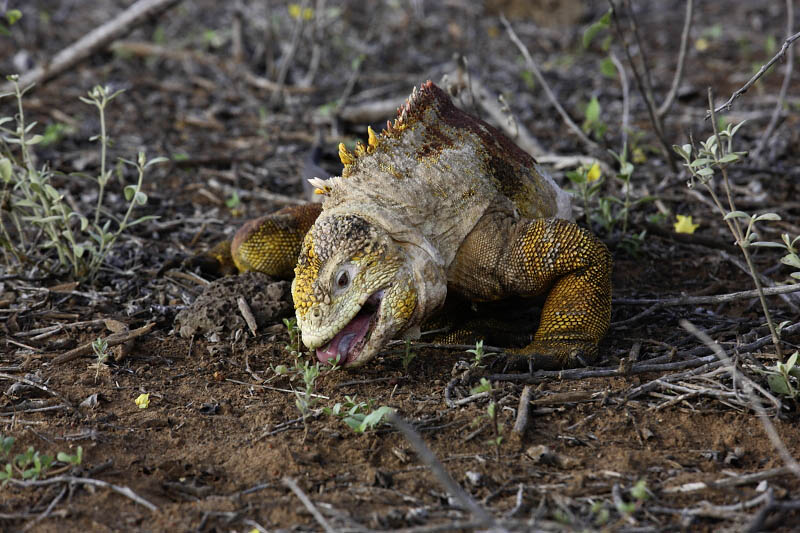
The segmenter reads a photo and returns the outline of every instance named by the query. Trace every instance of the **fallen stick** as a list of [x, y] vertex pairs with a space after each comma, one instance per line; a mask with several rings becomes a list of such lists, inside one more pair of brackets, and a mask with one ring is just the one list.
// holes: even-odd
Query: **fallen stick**
[[[702, 296], [688, 296], [666, 299], [630, 299], [622, 298], [614, 299], [612, 304], [621, 305], [658, 305], [663, 307], [670, 306], [716, 304], [729, 302], [737, 300], [758, 297], [759, 290], [750, 290], [718, 295]], [[800, 284], [763, 288], [763, 294], [767, 296], [791, 293], [800, 291]]]
[[[111, 20], [90, 32], [57, 54], [48, 62], [20, 75], [18, 81], [19, 87], [24, 87], [47, 80], [60, 74], [133, 29], [136, 26], [151, 17], [159, 14], [177, 4], [181, 0], [139, 0], [124, 11]], [[13, 88], [13, 84], [7, 83], [0, 87], [0, 92], [7, 92]]]
[[[129, 341], [147, 333], [154, 327], [155, 323], [151, 322], [144, 326], [134, 330], [118, 333], [114, 333], [105, 338], [109, 348]], [[91, 354], [93, 350], [92, 347], [93, 341], [80, 346], [54, 358], [52, 364], [59, 364], [70, 361], [82, 356]]]
[[530, 385], [526, 385], [523, 389], [520, 398], [515, 423], [512, 430], [521, 436], [524, 434], [528, 424], [530, 408], [530, 404], [532, 393], [532, 388]]
[[320, 524], [327, 533], [334, 533], [336, 530], [332, 527], [306, 494], [302, 490], [293, 478], [285, 477], [282, 480], [283, 484], [289, 488], [298, 498], [312, 515], [316, 521]]
[[156, 506], [138, 495], [131, 489], [127, 487], [116, 485], [97, 479], [72, 476], [56, 476], [56, 477], [40, 480], [20, 480], [11, 478], [6, 480], [14, 485], [24, 487], [41, 486], [50, 485], [63, 482], [68, 483], [73, 483], [96, 486], [97, 487], [108, 488], [115, 492], [124, 496], [152, 511], [159, 510]]

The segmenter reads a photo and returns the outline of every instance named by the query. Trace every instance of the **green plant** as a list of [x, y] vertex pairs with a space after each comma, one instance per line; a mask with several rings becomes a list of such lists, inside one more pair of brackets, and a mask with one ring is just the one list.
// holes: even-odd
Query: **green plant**
[[790, 276], [796, 279], [800, 279], [800, 235], [792, 238], [786, 233], [781, 234], [782, 242], [778, 243], [769, 241], [763, 241], [751, 242], [752, 246], [763, 247], [773, 247], [785, 249], [787, 253], [780, 260], [780, 262], [798, 270], [797, 272], [791, 272]]
[[599, 102], [596, 96], [593, 96], [586, 106], [584, 113], [584, 121], [582, 125], [582, 128], [584, 132], [593, 134], [595, 138], [602, 139], [607, 129], [607, 124], [600, 118], [601, 108]]
[[305, 429], [304, 436], [304, 441], [308, 431], [308, 427], [307, 420], [317, 400], [314, 396], [315, 383], [320, 374], [319, 362], [312, 365], [307, 361], [303, 361], [302, 365], [297, 364], [295, 368], [297, 372], [301, 375], [304, 385], [303, 391], [294, 390], [295, 398], [295, 404], [302, 416]]
[[[56, 461], [64, 463], [66, 467], [79, 465], [82, 461], [83, 455], [82, 447], [78, 447], [75, 454], [71, 455], [64, 452], [59, 452], [56, 457], [41, 453], [30, 445], [24, 452], [13, 456], [0, 472], [0, 480], [4, 486], [10, 480], [18, 477], [24, 480], [35, 480], [46, 476]], [[15, 442], [14, 437], [0, 435], [0, 452], [4, 460], [8, 461]]]
[[283, 322], [287, 329], [287, 332], [289, 336], [289, 343], [283, 347], [296, 359], [301, 355], [301, 335], [299, 327], [297, 323], [296, 317], [291, 317], [289, 318], [284, 318]]
[[800, 368], [796, 366], [797, 360], [800, 352], [796, 351], [788, 358], [787, 363], [777, 362], [775, 366], [768, 368], [767, 377], [768, 384], [772, 392], [795, 399], [800, 393], [796, 384], [800, 377]]
[[484, 352], [484, 342], [482, 339], [475, 342], [475, 348], [473, 349], [466, 350], [467, 353], [473, 354], [473, 357], [471, 365], [473, 368], [477, 368], [481, 365], [483, 358], [487, 356], [496, 355], [496, 352]]
[[345, 403], [336, 402], [333, 408], [323, 408], [323, 412], [328, 415], [341, 417], [344, 423], [357, 433], [363, 433], [379, 426], [390, 413], [394, 410], [387, 406], [382, 406], [376, 409], [372, 409], [372, 401], [356, 403], [354, 397], [345, 396]]
[[[7, 117], [0, 118], [0, 133], [7, 147], [0, 156], [0, 177], [3, 183], [2, 203], [8, 208], [4, 210], [16, 231], [13, 239], [4, 221], [0, 217], [0, 243], [4, 251], [6, 264], [11, 263], [11, 254], [18, 263], [46, 260], [45, 269], [68, 269], [74, 277], [82, 279], [94, 277], [121, 234], [132, 226], [156, 217], [146, 216], [131, 221], [130, 217], [135, 206], [147, 204], [147, 195], [141, 191], [145, 169], [165, 159], [161, 158], [147, 160], [144, 153], [140, 153], [136, 162], [122, 161], [135, 167], [138, 173], [137, 185], [127, 185], [123, 191], [129, 207], [121, 220], [109, 214], [104, 222], [100, 222], [105, 188], [112, 173], [106, 167], [106, 153], [109, 140], [106, 133], [104, 112], [106, 105], [120, 92], [110, 93], [108, 89], [98, 86], [91, 90], [88, 97], [80, 100], [94, 104], [100, 113], [101, 134], [91, 139], [100, 141], [101, 161], [100, 173], [95, 179], [99, 187], [98, 198], [92, 222], [82, 213], [75, 211], [64, 199], [64, 195], [52, 185], [53, 171], [46, 166], [35, 168], [32, 147], [46, 140], [44, 136], [31, 133], [36, 123], [26, 124], [22, 98], [31, 87], [21, 88], [18, 83], [18, 76], [8, 76], [14, 87], [14, 91], [0, 96], [15, 96], [17, 105], [17, 113], [14, 119]], [[58, 259], [55, 264], [47, 258], [45, 251], [54, 249]], [[11, 153], [10, 146], [18, 146], [19, 160]], [[2, 126], [7, 123], [14, 123], [15, 127]], [[111, 230], [112, 223], [116, 224], [116, 230]]]
[[624, 515], [630, 515], [640, 508], [644, 501], [649, 500], [649, 492], [647, 488], [646, 480], [642, 479], [635, 483], [629, 492], [634, 499], [634, 501], [626, 502], [620, 498], [616, 505], [618, 512]]
[[602, 526], [606, 524], [610, 518], [610, 512], [605, 502], [603, 501], [596, 501], [592, 503], [590, 510], [594, 517], [594, 524], [597, 526]]
[[[502, 432], [498, 417], [497, 409], [498, 409], [497, 403], [492, 399], [487, 406], [486, 414], [473, 420], [476, 425], [480, 424], [482, 420], [487, 420], [491, 426], [493, 435], [490, 439], [485, 442], [495, 447], [497, 459], [499, 460], [499, 448], [503, 440]], [[493, 389], [490, 381], [485, 378], [481, 378], [478, 386], [472, 388], [470, 392], [474, 395], [486, 392], [491, 397], [493, 393]]]
[[98, 338], [90, 344], [97, 359], [95, 363], [96, 371], [95, 380], [98, 379], [101, 367], [105, 364], [109, 357], [108, 346], [108, 342], [103, 338]]
[[[704, 186], [727, 225], [744, 257], [760, 299], [763, 312], [770, 330], [774, 346], [778, 357], [782, 357], [779, 336], [766, 302], [761, 283], [751, 257], [750, 250], [756, 239], [755, 224], [760, 221], [781, 219], [776, 213], [769, 213], [753, 216], [736, 209], [727, 170], [728, 166], [739, 162], [746, 156], [746, 152], [733, 151], [733, 140], [739, 129], [744, 125], [744, 121], [736, 125], [730, 124], [722, 131], [718, 130], [713, 102], [709, 92], [709, 105], [711, 112], [711, 122], [714, 127], [714, 133], [696, 149], [691, 144], [673, 145], [673, 149], [684, 161], [684, 165], [689, 171], [691, 176], [688, 184], [691, 188], [698, 182]], [[727, 198], [727, 206], [724, 206], [716, 193], [712, 182], [717, 172], [721, 173], [723, 189]], [[741, 221], [747, 222], [746, 228], [742, 229]]]
[[78, 446], [75, 454], [68, 454], [65, 452], [58, 452], [57, 456], [57, 460], [66, 464], [76, 466], [82, 464], [83, 455], [83, 451], [82, 446]]
[[589, 167], [582, 165], [575, 170], [566, 172], [566, 176], [576, 188], [573, 192], [579, 197], [583, 205], [586, 221], [588, 222], [593, 219], [591, 206], [594, 200], [597, 196], [603, 184], [603, 177], [599, 167], [596, 163]]
[[[3, 18], [5, 18], [6, 23], [10, 26], [14, 25], [22, 16], [22, 12], [17, 9], [10, 9], [4, 13]], [[2, 23], [0, 23], [0, 35], [4, 36], [8, 36], [11, 34], [9, 28]]]
[[405, 343], [405, 347], [404, 354], [402, 360], [403, 372], [407, 375], [410, 364], [416, 356], [416, 353], [411, 351], [411, 341], [406, 339]]

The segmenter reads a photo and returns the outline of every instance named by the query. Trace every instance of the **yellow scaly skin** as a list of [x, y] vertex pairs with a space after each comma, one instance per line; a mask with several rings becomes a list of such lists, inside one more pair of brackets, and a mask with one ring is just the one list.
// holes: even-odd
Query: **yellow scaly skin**
[[369, 128], [368, 145], [359, 144], [354, 153], [340, 145], [340, 157], [345, 167], [341, 177], [311, 181], [325, 197], [322, 213], [308, 211], [298, 223], [277, 222], [271, 215], [243, 228], [234, 240], [231, 255], [240, 269], [254, 269], [283, 277], [299, 248], [292, 293], [304, 343], [326, 361], [335, 346], [347, 349], [340, 362], [349, 367], [365, 364], [393, 337], [411, 337], [442, 305], [448, 290], [474, 301], [493, 301], [515, 296], [544, 298], [541, 320], [531, 344], [514, 352], [526, 357], [534, 368], [567, 368], [593, 360], [610, 321], [611, 257], [603, 243], [573, 223], [556, 217], [569, 217], [569, 202], [536, 162], [495, 129], [455, 108], [444, 93], [428, 81], [398, 112], [398, 119], [378, 136]]

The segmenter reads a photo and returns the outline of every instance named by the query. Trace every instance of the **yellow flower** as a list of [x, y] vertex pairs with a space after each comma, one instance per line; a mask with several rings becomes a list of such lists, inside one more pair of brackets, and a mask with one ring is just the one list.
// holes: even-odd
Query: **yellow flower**
[[141, 394], [136, 398], [135, 403], [140, 409], [144, 409], [148, 408], [149, 404], [149, 394]]
[[602, 176], [601, 171], [598, 163], [596, 161], [590, 168], [587, 173], [587, 182], [592, 182], [597, 180]]
[[680, 233], [693, 234], [695, 230], [699, 227], [699, 224], [693, 224], [691, 216], [680, 215], [676, 215], [677, 220], [674, 224], [674, 228], [675, 232]]
[[302, 10], [299, 4], [294, 3], [288, 5], [288, 10], [290, 17], [294, 19], [298, 19], [302, 17], [305, 20], [309, 20], [313, 17], [314, 13], [314, 9], [307, 7]]
[[702, 38], [698, 38], [695, 42], [695, 47], [698, 51], [702, 52], [707, 50], [709, 47], [709, 42], [706, 38], [700, 37]]

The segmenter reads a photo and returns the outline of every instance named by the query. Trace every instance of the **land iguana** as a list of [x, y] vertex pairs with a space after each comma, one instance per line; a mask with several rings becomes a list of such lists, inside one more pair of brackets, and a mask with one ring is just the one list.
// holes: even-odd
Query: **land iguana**
[[604, 244], [571, 221], [571, 199], [533, 159], [495, 128], [457, 108], [446, 93], [429, 81], [417, 88], [379, 135], [368, 127], [368, 144], [358, 143], [353, 153], [340, 143], [339, 155], [344, 167], [341, 177], [309, 180], [324, 197], [323, 203], [294, 206], [246, 223], [229, 243], [223, 243], [210, 252], [223, 265], [241, 272], [253, 270], [288, 279], [294, 275], [292, 295], [303, 342], [322, 361], [353, 367], [368, 363], [392, 338], [415, 338], [423, 325], [441, 308], [449, 292], [479, 303], [517, 296], [544, 299], [540, 322], [531, 343], [512, 352], [527, 359], [532, 368], [568, 368], [593, 360], [610, 320], [612, 258]]

